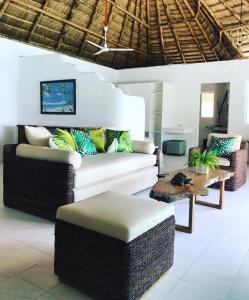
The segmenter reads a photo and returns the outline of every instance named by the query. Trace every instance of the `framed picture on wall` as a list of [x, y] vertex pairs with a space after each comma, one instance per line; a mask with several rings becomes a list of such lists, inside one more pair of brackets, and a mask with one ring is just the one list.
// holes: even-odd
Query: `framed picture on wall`
[[67, 80], [45, 81], [40, 82], [40, 104], [41, 114], [58, 114], [69, 115], [76, 114], [76, 79], [69, 79]]

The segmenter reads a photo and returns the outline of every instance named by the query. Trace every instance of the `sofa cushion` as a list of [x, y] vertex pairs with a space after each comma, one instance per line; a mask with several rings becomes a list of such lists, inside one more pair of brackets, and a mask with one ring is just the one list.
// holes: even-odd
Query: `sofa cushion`
[[30, 145], [39, 146], [43, 146], [47, 147], [49, 143], [49, 138], [51, 135], [51, 134], [47, 128], [43, 127], [25, 126], [25, 131], [26, 137]]
[[153, 154], [155, 150], [155, 146], [153, 142], [148, 141], [132, 140], [132, 145], [133, 151], [138, 153]]
[[71, 151], [59, 149], [54, 149], [46, 147], [36, 146], [25, 144], [19, 144], [16, 149], [16, 156], [34, 159], [44, 160], [51, 161], [61, 162], [65, 163], [72, 164], [75, 170], [79, 168], [81, 165], [82, 161], [81, 157], [79, 153], [75, 151]]
[[91, 156], [87, 156], [81, 159], [83, 162], [81, 167], [76, 171], [75, 180], [75, 187], [82, 187], [94, 183], [112, 178], [117, 176], [121, 176], [127, 173], [136, 171], [137, 170], [154, 166], [156, 162], [156, 158], [155, 155], [144, 154], [138, 153], [129, 153], [124, 152], [120, 153], [102, 153], [97, 155]]
[[240, 148], [242, 137], [241, 135], [229, 134], [210, 133], [208, 136], [207, 147], [207, 148], [209, 147], [211, 142], [211, 138], [212, 136], [220, 138], [236, 138], [236, 140], [233, 145], [231, 151], [232, 152], [239, 150]]
[[171, 216], [174, 215], [174, 208], [172, 205], [157, 201], [147, 200], [132, 196], [129, 196], [113, 192], [108, 192], [71, 204], [60, 207], [57, 212], [57, 219], [101, 233], [123, 241], [127, 243], [151, 229]]
[[219, 164], [218, 162], [219, 166], [229, 167], [231, 163], [229, 159], [223, 157], [219, 157]]

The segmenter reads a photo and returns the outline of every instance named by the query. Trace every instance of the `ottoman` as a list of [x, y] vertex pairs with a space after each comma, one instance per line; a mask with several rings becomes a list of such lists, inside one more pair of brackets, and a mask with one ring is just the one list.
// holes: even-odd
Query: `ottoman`
[[55, 272], [61, 280], [73, 284], [89, 295], [96, 299], [113, 300], [132, 300], [137, 299], [172, 266], [174, 254], [175, 221], [173, 205], [151, 200], [146, 200], [113, 192], [107, 192], [72, 204], [60, 207], [57, 212], [55, 231]]
[[180, 156], [185, 155], [186, 151], [186, 141], [184, 140], [168, 140], [163, 142], [163, 154], [172, 155]]

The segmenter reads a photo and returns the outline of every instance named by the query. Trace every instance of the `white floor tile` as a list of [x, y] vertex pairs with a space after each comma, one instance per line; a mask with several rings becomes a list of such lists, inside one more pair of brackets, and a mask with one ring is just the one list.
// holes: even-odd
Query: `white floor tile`
[[226, 299], [229, 300], [248, 300], [249, 298], [249, 276], [246, 276], [240, 275], [236, 280], [229, 293]]
[[48, 291], [50, 290], [58, 284], [58, 278], [54, 273], [54, 261], [51, 259], [47, 260], [35, 265], [32, 267], [19, 274], [20, 277], [33, 284], [44, 290]]
[[0, 283], [0, 293], [4, 294], [7, 300], [7, 296], [12, 297], [16, 299], [24, 298], [28, 300], [29, 299], [35, 299], [37, 298], [45, 292], [41, 289], [18, 277], [14, 277], [4, 282]]
[[230, 289], [235, 278], [236, 274], [225, 269], [222, 269], [219, 265], [211, 264], [206, 264], [206, 262], [198, 261], [197, 260], [183, 276], [182, 279], [183, 280], [194, 285], [207, 290], [213, 293], [222, 297], [225, 297]]
[[77, 290], [70, 287], [64, 284], [60, 283], [56, 286], [56, 287], [49, 292], [52, 295], [60, 299], [61, 300], [72, 300], [70, 299], [77, 300], [93, 300], [95, 299], [91, 298]]
[[215, 293], [213, 293], [208, 289], [199, 287], [190, 283], [185, 282], [181, 279], [174, 287], [169, 294], [167, 294], [164, 300], [224, 300], [225, 298]]
[[166, 296], [176, 284], [178, 281], [178, 279], [173, 276], [168, 272], [168, 273], [163, 276], [147, 291], [141, 299], [142, 300], [164, 300]]
[[18, 249], [0, 257], [0, 268], [5, 268], [11, 272], [15, 273], [16, 274], [22, 272], [27, 269], [35, 265], [48, 258], [48, 256], [41, 252], [35, 249], [26, 247], [27, 248]]
[[60, 300], [60, 299], [48, 293], [45, 294], [40, 297], [36, 299], [40, 300]]

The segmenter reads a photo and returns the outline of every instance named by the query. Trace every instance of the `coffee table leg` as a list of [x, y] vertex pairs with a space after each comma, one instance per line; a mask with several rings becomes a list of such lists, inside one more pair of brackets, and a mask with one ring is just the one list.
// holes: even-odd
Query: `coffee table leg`
[[176, 224], [175, 229], [176, 227], [176, 230], [187, 233], [191, 233], [193, 232], [194, 224], [194, 212], [196, 197], [196, 195], [191, 195], [189, 199], [189, 213], [188, 226], [187, 226]]
[[225, 181], [223, 180], [224, 181], [220, 181], [220, 186], [219, 203], [217, 204], [213, 203], [199, 200], [196, 200], [196, 204], [205, 206], [218, 209], [222, 209], [223, 208], [224, 200], [224, 195]]

